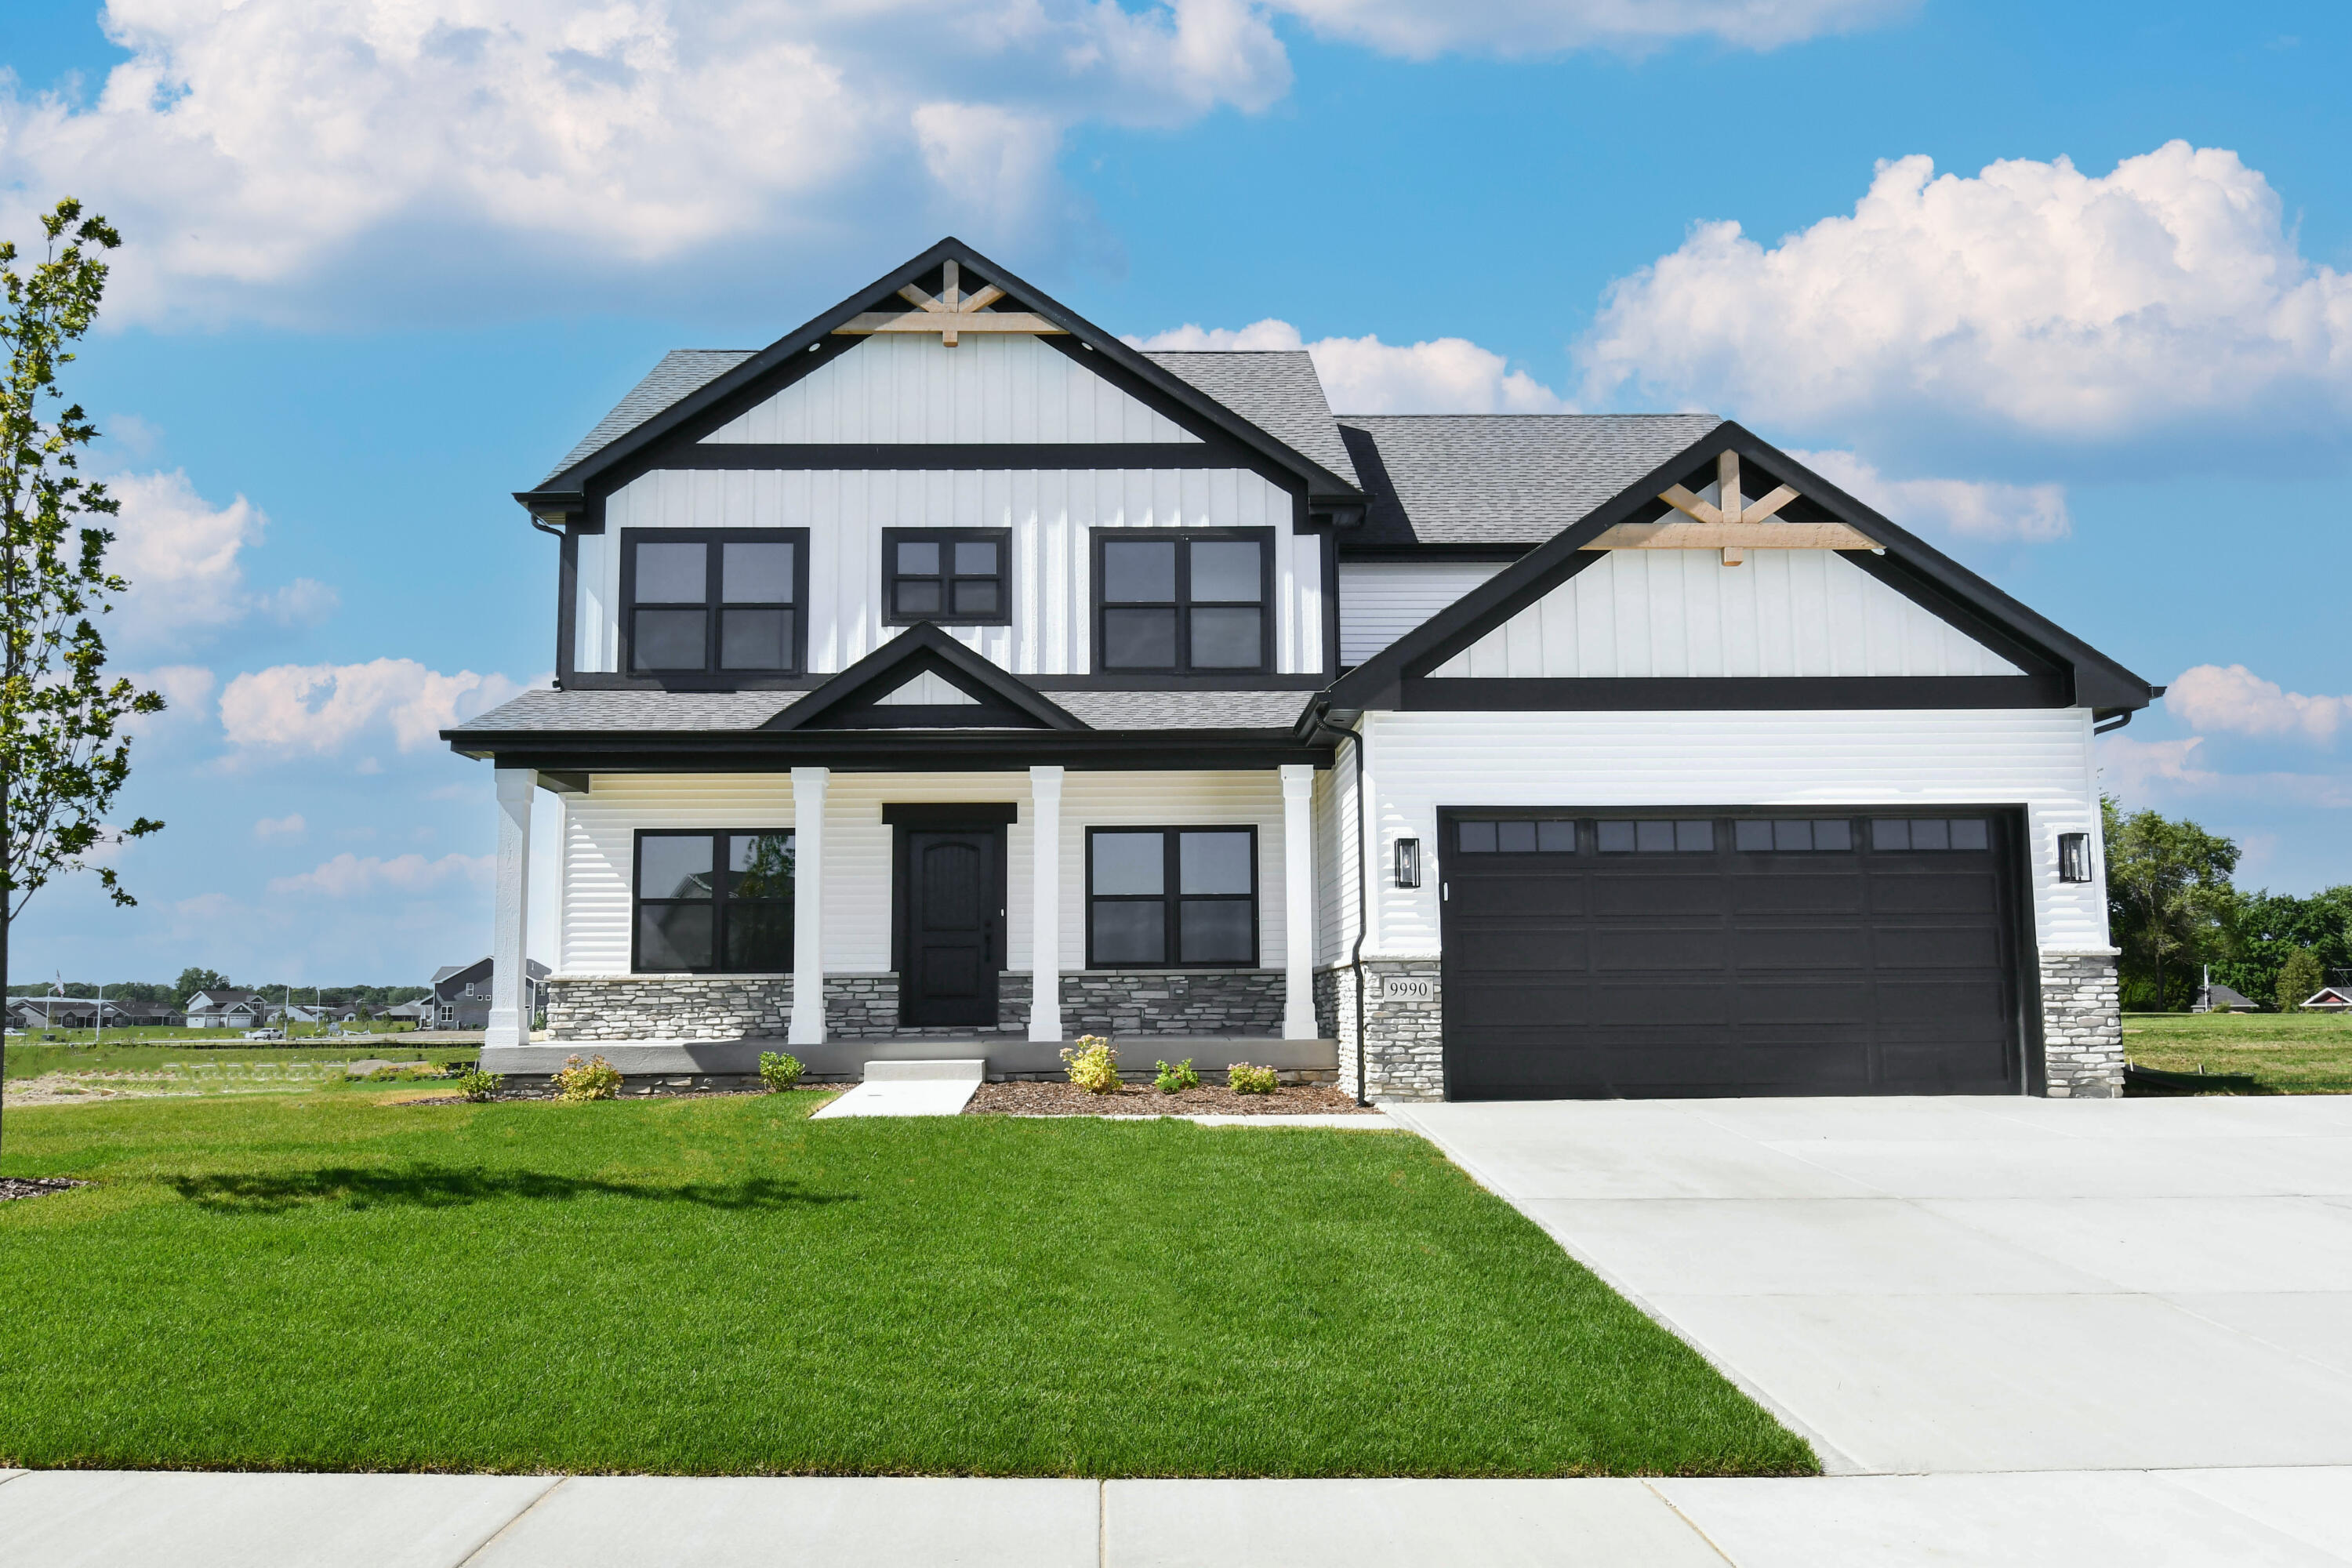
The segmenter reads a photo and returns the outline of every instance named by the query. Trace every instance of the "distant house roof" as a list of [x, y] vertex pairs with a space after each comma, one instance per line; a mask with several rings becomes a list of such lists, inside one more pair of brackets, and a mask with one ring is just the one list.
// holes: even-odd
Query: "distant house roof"
[[2254, 1009], [2257, 1005], [2251, 999], [2226, 984], [2215, 983], [2200, 992], [2200, 1005], [2208, 1007], [2223, 1006], [2234, 1009]]
[[2352, 1009], [2352, 986], [2339, 986], [2332, 985], [2322, 988], [2300, 1005], [2308, 1009], [2329, 1011]]

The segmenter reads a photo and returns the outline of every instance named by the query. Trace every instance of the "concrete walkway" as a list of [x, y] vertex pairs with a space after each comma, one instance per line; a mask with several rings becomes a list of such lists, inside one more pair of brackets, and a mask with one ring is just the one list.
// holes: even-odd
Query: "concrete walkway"
[[1809, 1436], [1833, 1473], [2063, 1470], [2352, 1465], [2352, 1097], [2061, 1101], [2018, 1098], [1442, 1104], [1389, 1108]]
[[1403, 1568], [1439, 1564], [1674, 1568], [1898, 1568], [1966, 1563], [2038, 1568], [2338, 1565], [2352, 1562], [2352, 1469], [2277, 1468], [1755, 1480], [1573, 1480], [1150, 1481], [247, 1475], [47, 1471], [0, 1479], [0, 1539], [11, 1568], [728, 1568], [791, 1564], [794, 1568]]
[[813, 1113], [810, 1120], [867, 1116], [950, 1116], [961, 1114], [984, 1079], [985, 1060], [977, 1058], [866, 1062], [862, 1082]]

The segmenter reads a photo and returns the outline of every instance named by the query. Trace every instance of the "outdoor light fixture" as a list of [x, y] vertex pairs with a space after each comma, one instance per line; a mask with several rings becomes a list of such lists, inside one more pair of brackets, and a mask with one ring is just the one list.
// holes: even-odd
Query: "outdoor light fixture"
[[1400, 888], [1418, 888], [1422, 883], [1420, 858], [1420, 840], [1412, 837], [1402, 837], [1395, 842], [1395, 885]]
[[2087, 883], [2093, 880], [2087, 832], [2060, 833], [2058, 839], [2060, 881], [2069, 883]]

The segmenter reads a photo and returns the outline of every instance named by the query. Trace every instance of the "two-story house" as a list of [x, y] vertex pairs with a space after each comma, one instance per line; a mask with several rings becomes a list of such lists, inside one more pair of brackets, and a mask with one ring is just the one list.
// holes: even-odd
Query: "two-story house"
[[[982, 1056], [993, 1074], [1052, 1071], [1064, 1041], [1108, 1033], [1134, 1067], [1164, 1055], [1327, 1071], [1369, 1097], [2117, 1091], [2121, 1045], [2102, 884], [2091, 737], [2152, 700], [2145, 682], [1737, 425], [1707, 416], [1335, 417], [1303, 353], [1141, 353], [965, 246], [949, 239], [762, 350], [673, 352], [520, 502], [556, 552], [557, 681], [445, 732], [456, 751], [495, 763], [499, 809], [494, 987], [485, 1064], [539, 1070], [589, 1045], [630, 1072], [741, 1072], [781, 1040], [827, 1075], [880, 1058]], [[557, 953], [544, 992], [551, 1043], [530, 1046], [522, 985], [530, 815], [542, 797], [561, 816]]]

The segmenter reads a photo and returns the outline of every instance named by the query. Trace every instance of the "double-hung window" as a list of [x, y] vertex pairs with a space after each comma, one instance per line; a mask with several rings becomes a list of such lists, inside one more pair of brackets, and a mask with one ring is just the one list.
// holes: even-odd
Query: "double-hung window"
[[1087, 962], [1089, 968], [1255, 966], [1258, 958], [1255, 831], [1248, 827], [1089, 829], [1087, 842]]
[[789, 831], [745, 830], [644, 830], [637, 834], [635, 850], [635, 914], [633, 969], [637, 972], [782, 973], [793, 969], [794, 835]]
[[805, 630], [800, 612], [805, 597], [805, 530], [623, 530], [623, 618], [630, 673], [637, 675], [771, 676], [797, 674], [802, 668]]
[[1009, 623], [1011, 533], [1007, 530], [883, 530], [885, 617], [887, 624], [903, 625], [924, 621], [957, 625], [1002, 625]]
[[1269, 614], [1272, 576], [1272, 532], [1265, 530], [1170, 532], [1139, 530], [1096, 531], [1096, 668], [1099, 672], [1244, 673], [1271, 668]]

